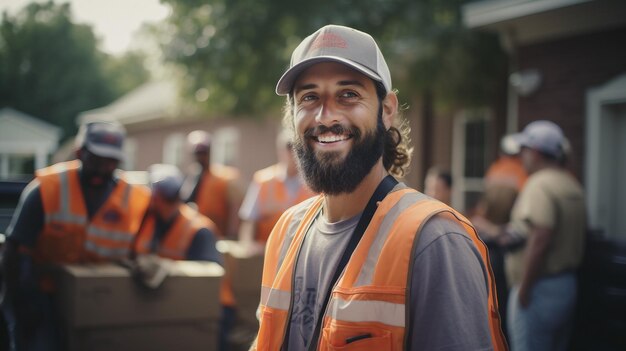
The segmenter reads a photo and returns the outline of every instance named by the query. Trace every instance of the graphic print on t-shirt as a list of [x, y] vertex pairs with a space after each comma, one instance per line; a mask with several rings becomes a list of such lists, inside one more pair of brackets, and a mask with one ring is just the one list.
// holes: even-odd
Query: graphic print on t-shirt
[[307, 345], [308, 343], [311, 332], [315, 326], [315, 318], [314, 313], [317, 293], [316, 289], [308, 288], [303, 291], [303, 277], [296, 277], [295, 281], [294, 300], [293, 311], [291, 321], [293, 328], [294, 326], [301, 337], [303, 347]]

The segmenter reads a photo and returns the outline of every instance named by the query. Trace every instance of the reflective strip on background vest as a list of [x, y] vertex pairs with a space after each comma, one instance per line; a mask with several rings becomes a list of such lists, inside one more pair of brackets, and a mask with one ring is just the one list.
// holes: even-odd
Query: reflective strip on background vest
[[91, 224], [87, 229], [87, 233], [88, 237], [94, 237], [100, 239], [108, 240], [113, 241], [125, 243], [129, 243], [133, 241], [134, 233], [126, 232], [115, 230], [109, 230], [103, 229]]
[[[85, 248], [90, 251], [94, 252], [103, 257], [115, 257], [126, 256], [130, 251], [130, 246], [134, 238], [135, 233], [116, 230], [111, 230], [99, 227], [97, 224], [91, 223], [86, 229], [86, 234]], [[129, 209], [129, 202], [131, 187], [129, 184], [125, 184], [125, 188], [122, 196], [121, 209]], [[119, 247], [105, 247], [98, 244], [97, 240], [106, 240]]]
[[59, 172], [58, 175], [60, 180], [59, 191], [60, 198], [59, 199], [59, 210], [55, 213], [45, 214], [45, 222], [48, 223], [55, 221], [71, 224], [85, 225], [88, 221], [86, 216], [75, 215], [71, 213], [70, 199], [70, 190], [67, 164], [57, 164], [54, 168]]
[[85, 241], [85, 248], [89, 251], [93, 252], [103, 257], [124, 257], [129, 255], [130, 251], [130, 247], [108, 248], [99, 246], [91, 241]]

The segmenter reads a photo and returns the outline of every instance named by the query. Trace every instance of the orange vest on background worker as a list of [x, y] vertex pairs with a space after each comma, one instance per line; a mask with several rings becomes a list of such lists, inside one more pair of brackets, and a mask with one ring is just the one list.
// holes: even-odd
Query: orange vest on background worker
[[200, 213], [206, 216], [214, 222], [219, 231], [218, 236], [221, 237], [228, 235], [228, 229], [231, 207], [230, 209], [229, 188], [229, 183], [240, 176], [236, 169], [229, 167], [216, 165], [212, 165], [209, 171], [204, 173], [198, 181], [195, 202]]
[[[230, 214], [229, 183], [238, 178], [239, 174], [237, 170], [231, 167], [216, 165], [210, 165], [210, 172], [204, 172], [201, 179], [198, 180], [197, 190], [195, 198], [195, 202], [199, 212], [207, 217], [214, 222], [217, 228], [216, 235], [219, 238], [224, 238], [228, 233], [228, 227], [230, 218]], [[222, 280], [220, 292], [220, 303], [225, 306], [236, 306], [236, 301], [231, 286], [230, 275], [226, 274]]]
[[62, 263], [66, 264], [96, 262], [128, 257], [136, 233], [149, 203], [149, 191], [144, 187], [130, 185], [122, 179], [118, 179], [116, 187], [90, 220], [88, 214], [80, 184], [79, 175], [80, 162], [76, 160], [57, 164], [37, 171], [36, 176], [40, 184], [40, 190], [45, 218], [43, 230], [32, 253], [36, 263]]
[[[196, 233], [203, 228], [208, 228], [212, 231], [215, 231], [215, 225], [207, 218], [185, 204], [181, 204], [179, 208], [180, 212], [172, 226], [164, 236], [162, 241], [158, 245], [156, 254], [162, 257], [177, 260], [185, 260], [191, 244]], [[152, 253], [152, 249], [151, 245], [153, 238], [155, 226], [155, 216], [149, 216], [144, 222], [137, 236], [134, 249], [137, 254], [145, 254]]]
[[259, 185], [259, 218], [256, 222], [255, 235], [255, 240], [260, 242], [265, 243], [275, 225], [284, 211], [290, 207], [307, 199], [315, 195], [310, 189], [303, 184], [300, 186], [295, 197], [290, 198], [285, 183], [281, 179], [281, 169], [277, 164], [258, 171], [254, 175], [254, 179]]
[[[486, 247], [478, 237], [474, 229], [464, 217], [445, 205], [427, 198], [417, 201], [419, 193], [412, 189], [405, 188], [390, 192], [379, 206], [332, 292], [325, 314], [317, 350], [331, 350], [346, 349], [346, 339], [364, 333], [373, 335], [368, 340], [367, 349], [357, 343], [349, 345], [349, 350], [405, 350], [406, 328], [408, 324], [409, 306], [405, 306], [410, 296], [409, 274], [412, 251], [423, 223], [437, 213], [446, 212], [458, 218], [479, 251], [485, 266], [490, 267]], [[292, 295], [292, 276], [300, 247], [308, 228], [321, 210], [323, 199], [321, 195], [306, 212], [284, 257], [280, 257], [281, 247], [290, 224], [294, 212], [288, 212], [281, 218], [268, 242], [263, 273], [260, 312], [260, 327], [256, 346], [258, 350], [279, 350], [284, 341]], [[487, 282], [489, 287], [488, 314], [493, 347], [498, 351], [507, 349], [500, 326], [495, 288], [490, 268]], [[380, 226], [387, 216], [395, 216], [390, 227]], [[389, 210], [407, 207], [400, 213]], [[419, 345], [411, 345], [418, 350]], [[374, 243], [378, 249], [372, 249]]]
[[516, 189], [518, 193], [522, 188], [528, 178], [528, 174], [523, 166], [520, 157], [503, 155], [492, 164], [487, 171], [485, 177], [485, 183], [487, 184], [502, 185], [509, 186]]

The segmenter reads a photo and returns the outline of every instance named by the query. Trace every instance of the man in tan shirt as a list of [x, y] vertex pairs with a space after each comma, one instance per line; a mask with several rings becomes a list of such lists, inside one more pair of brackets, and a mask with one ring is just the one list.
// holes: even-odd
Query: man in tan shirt
[[582, 260], [586, 227], [586, 214], [583, 190], [580, 184], [564, 167], [568, 145], [561, 129], [554, 123], [543, 120], [531, 123], [520, 134], [515, 134], [514, 138], [522, 148], [521, 155], [523, 163], [530, 176], [515, 203], [509, 225], [500, 227], [480, 228], [481, 232], [493, 236], [503, 245], [525, 239], [525, 244], [522, 248], [509, 252], [506, 259], [507, 279], [512, 288], [508, 304], [508, 321], [510, 341], [513, 351], [528, 350], [567, 350], [577, 293], [576, 271]]

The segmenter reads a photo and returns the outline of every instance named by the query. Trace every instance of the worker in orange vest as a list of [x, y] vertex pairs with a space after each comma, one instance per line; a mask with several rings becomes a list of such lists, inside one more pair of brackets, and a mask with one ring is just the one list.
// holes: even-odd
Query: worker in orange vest
[[[186, 178], [182, 187], [180, 196], [186, 202], [194, 204], [198, 211], [216, 223], [218, 239], [236, 239], [239, 225], [237, 211], [240, 206], [242, 197], [238, 182], [240, 177], [238, 171], [231, 167], [211, 163], [211, 135], [207, 132], [200, 130], [195, 130], [188, 134], [187, 141], [189, 148], [193, 155], [195, 161], [194, 168]], [[219, 350], [227, 350], [228, 336], [234, 325], [236, 314], [236, 302], [228, 272], [222, 280], [220, 294], [220, 302], [222, 306], [222, 318], [220, 322]]]
[[403, 176], [410, 159], [411, 149], [408, 144], [408, 125], [398, 118], [399, 100], [392, 88], [390, 72], [376, 43], [370, 35], [347, 27], [328, 24], [303, 40], [293, 53], [290, 66], [278, 81], [276, 92], [287, 97], [285, 120], [294, 132], [294, 148], [303, 177], [312, 190], [321, 194], [286, 211], [271, 232], [266, 247], [259, 314], [260, 328], [253, 349], [262, 350], [441, 350], [503, 350], [507, 348], [500, 327], [495, 290], [486, 248], [469, 222], [455, 210], [397, 182], [392, 175]]
[[215, 224], [209, 219], [184, 203], [179, 196], [179, 191], [183, 181], [183, 176], [176, 166], [163, 164], [155, 164], [148, 169], [149, 181], [152, 192], [149, 209], [140, 229], [134, 244], [134, 253], [137, 255], [153, 253], [166, 258], [177, 260], [195, 260], [216, 262], [222, 264], [222, 258], [216, 247]]
[[284, 211], [290, 207], [315, 195], [304, 183], [298, 172], [293, 153], [291, 138], [287, 131], [282, 131], [277, 138], [276, 147], [278, 163], [258, 171], [254, 174], [239, 212], [242, 223], [240, 229], [240, 240], [246, 242], [255, 242], [264, 245], [272, 229]]
[[528, 177], [528, 174], [523, 165], [520, 156], [519, 158], [520, 149], [513, 139], [511, 135], [507, 135], [502, 138], [500, 144], [500, 154], [498, 158], [488, 169], [485, 176], [485, 180], [486, 186], [495, 185], [500, 185], [507, 186], [514, 189], [518, 192], [520, 192]]
[[2, 261], [3, 276], [6, 292], [3, 302], [3, 309], [9, 328], [12, 350], [29, 349], [35, 347], [39, 350], [61, 350], [58, 319], [52, 300], [52, 294], [55, 290], [55, 282], [45, 269], [51, 264], [78, 264], [116, 260], [128, 257], [134, 239], [149, 202], [149, 193], [146, 187], [128, 184], [121, 173], [114, 173], [123, 156], [123, 143], [126, 133], [121, 125], [107, 122], [95, 122], [82, 125], [76, 138], [76, 160], [60, 163], [37, 171], [35, 179], [26, 187], [8, 230]]
[[506, 303], [509, 292], [505, 274], [504, 260], [507, 248], [502, 247], [494, 240], [485, 236], [483, 228], [492, 224], [503, 225], [509, 222], [513, 206], [518, 195], [528, 178], [528, 174], [523, 165], [519, 154], [520, 148], [511, 135], [506, 135], [500, 141], [499, 157], [489, 166], [484, 179], [484, 192], [471, 219], [482, 238], [488, 246], [492, 267], [497, 286], [498, 300], [502, 302], [500, 308], [505, 335], [507, 331], [507, 312]]
[[207, 132], [200, 130], [195, 130], [188, 134], [187, 143], [195, 161], [194, 166], [185, 180], [181, 190], [181, 196], [186, 203], [194, 203], [198, 211], [213, 221], [218, 228], [220, 237], [233, 239], [237, 237], [239, 221], [237, 215], [237, 211], [241, 203], [242, 193], [239, 184], [240, 175], [238, 170], [232, 167], [211, 163], [211, 135]]

